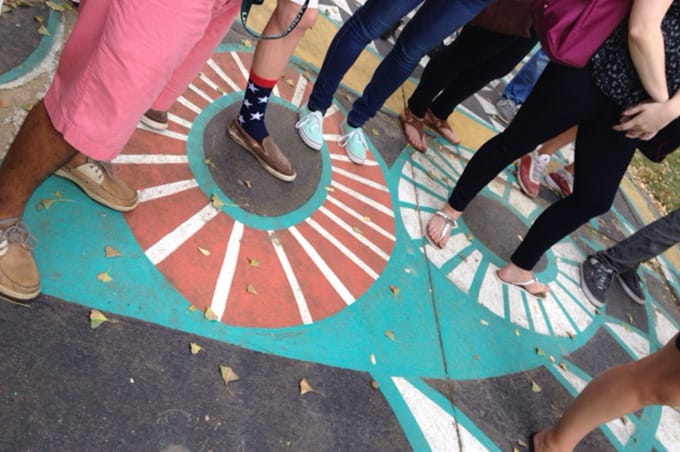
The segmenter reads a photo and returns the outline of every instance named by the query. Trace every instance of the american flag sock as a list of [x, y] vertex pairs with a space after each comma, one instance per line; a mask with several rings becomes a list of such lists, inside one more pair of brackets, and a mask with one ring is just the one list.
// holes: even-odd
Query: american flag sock
[[269, 135], [268, 131], [265, 124], [265, 113], [271, 92], [277, 81], [278, 80], [268, 80], [260, 77], [251, 71], [246, 89], [242, 105], [238, 115], [238, 121], [240, 126], [254, 139], [260, 142]]

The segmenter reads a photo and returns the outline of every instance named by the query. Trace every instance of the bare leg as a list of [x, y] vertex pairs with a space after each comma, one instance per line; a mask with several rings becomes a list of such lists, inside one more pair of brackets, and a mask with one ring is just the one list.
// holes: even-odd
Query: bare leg
[[63, 137], [53, 126], [42, 101], [39, 101], [33, 108], [23, 123], [7, 154], [0, 167], [0, 219], [16, 217], [21, 217], [26, 203], [35, 189], [41, 182], [72, 157], [77, 151], [65, 141]]
[[659, 351], [638, 361], [610, 368], [593, 379], [565, 412], [556, 425], [537, 434], [534, 439], [535, 451], [571, 451], [584, 436], [601, 424], [628, 414], [648, 405], [664, 405], [675, 406], [680, 405], [680, 351], [676, 347], [674, 338]]

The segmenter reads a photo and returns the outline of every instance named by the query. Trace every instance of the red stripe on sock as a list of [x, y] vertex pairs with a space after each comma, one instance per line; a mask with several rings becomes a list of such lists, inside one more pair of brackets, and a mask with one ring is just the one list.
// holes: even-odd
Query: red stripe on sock
[[273, 88], [276, 84], [278, 80], [277, 79], [271, 80], [258, 76], [258, 75], [251, 71], [249, 78], [252, 82], [261, 87], [268, 88]]

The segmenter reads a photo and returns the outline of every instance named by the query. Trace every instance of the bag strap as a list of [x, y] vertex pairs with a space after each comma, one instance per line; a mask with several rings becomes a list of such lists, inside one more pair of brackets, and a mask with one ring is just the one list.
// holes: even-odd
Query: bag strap
[[279, 39], [289, 34], [297, 25], [307, 9], [310, 0], [306, 0], [302, 3], [298, 12], [287, 29], [280, 33], [273, 35], [262, 35], [253, 30], [246, 25], [249, 12], [252, 4], [260, 5], [263, 4], [264, 0], [242, 0], [240, 14], [241, 22], [244, 28], [249, 34], [258, 39], [268, 40]]

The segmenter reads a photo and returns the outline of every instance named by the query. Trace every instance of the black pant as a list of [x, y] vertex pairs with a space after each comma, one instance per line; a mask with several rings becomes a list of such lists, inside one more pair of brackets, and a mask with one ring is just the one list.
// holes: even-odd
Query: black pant
[[575, 124], [579, 125], [575, 147], [575, 173], [573, 194], [549, 206], [536, 220], [511, 258], [513, 263], [526, 270], [532, 269], [545, 251], [558, 241], [592, 218], [609, 211], [620, 182], [633, 155], [639, 140], [626, 138], [623, 133], [610, 129], [619, 120], [621, 108], [603, 94], [594, 83], [590, 67], [576, 69], [549, 63], [529, 97], [507, 129], [484, 144], [470, 160], [452, 192], [449, 203], [454, 209], [462, 211], [475, 196], [501, 171], [519, 157], [532, 151], [537, 146]]
[[429, 107], [439, 119], [446, 119], [461, 102], [481, 89], [489, 82], [503, 76], [512, 70], [533, 47], [538, 41], [534, 38], [527, 38], [496, 33], [482, 28], [468, 25], [464, 27], [460, 35], [451, 44], [435, 54], [427, 65], [416, 89], [408, 101], [408, 108], [418, 117], [423, 117]]

